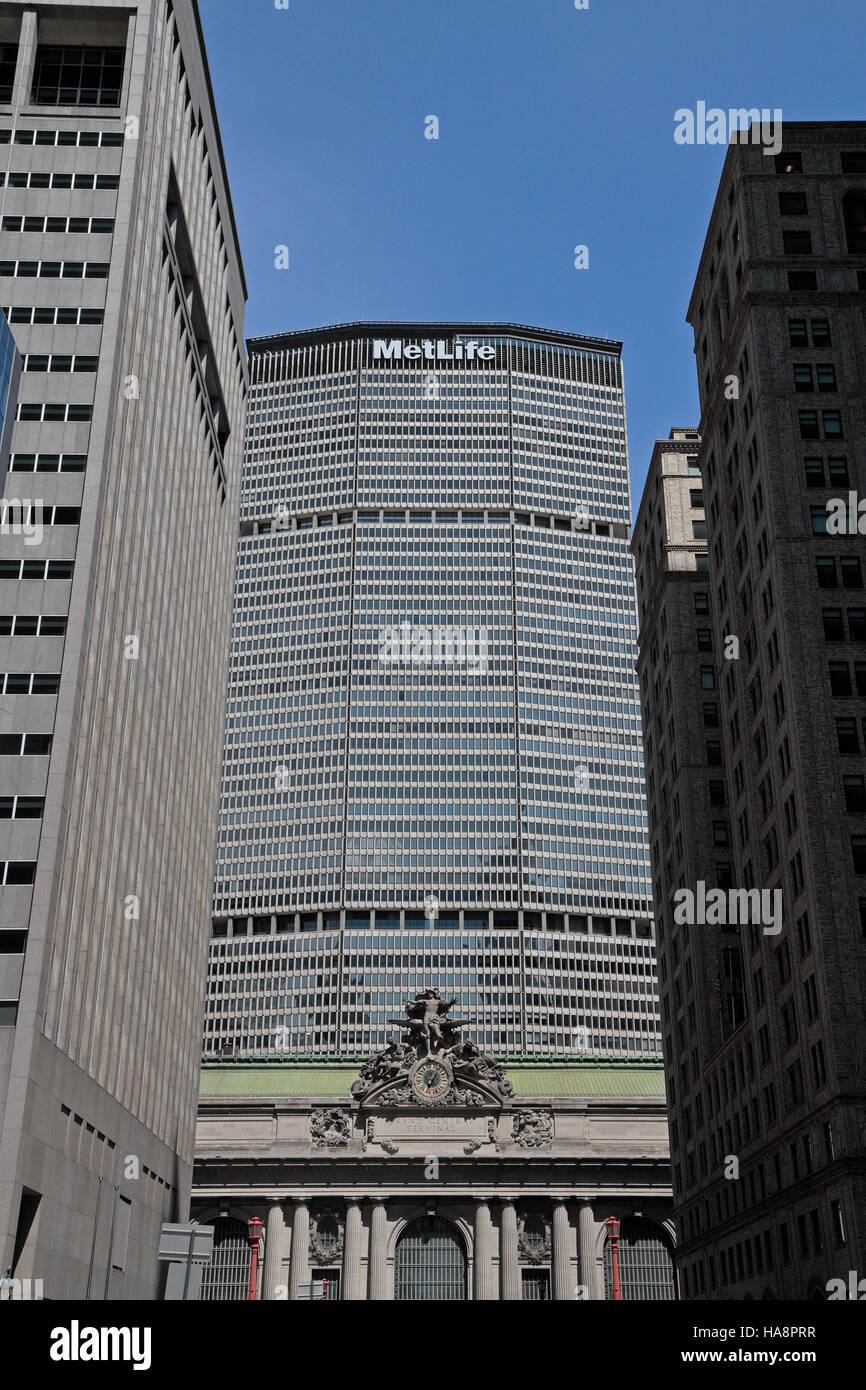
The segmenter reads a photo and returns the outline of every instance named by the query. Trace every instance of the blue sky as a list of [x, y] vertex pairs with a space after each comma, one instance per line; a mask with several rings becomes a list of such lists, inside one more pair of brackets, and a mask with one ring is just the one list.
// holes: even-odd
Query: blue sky
[[[787, 120], [865, 118], [863, 0], [645, 0], [590, 0], [586, 11], [569, 0], [295, 0], [283, 11], [270, 0], [200, 0], [249, 290], [247, 336], [357, 319], [462, 319], [511, 320], [623, 340], [635, 508], [654, 440], [675, 424], [697, 424], [698, 406], [691, 333], [684, 318], [725, 151], [720, 146], [680, 146], [673, 141], [674, 111], [680, 107], [781, 107]], [[589, 269], [574, 269], [573, 247], [589, 247]], [[274, 247], [289, 246], [290, 269], [275, 269]], [[425, 117], [439, 118], [439, 140], [425, 139]]]

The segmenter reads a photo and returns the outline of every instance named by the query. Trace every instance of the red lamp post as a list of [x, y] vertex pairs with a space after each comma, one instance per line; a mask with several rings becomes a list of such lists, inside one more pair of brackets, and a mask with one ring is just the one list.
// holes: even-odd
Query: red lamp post
[[622, 1295], [620, 1282], [619, 1269], [618, 1243], [620, 1235], [620, 1221], [614, 1217], [608, 1217], [605, 1222], [611, 1247], [612, 1275], [612, 1296], [614, 1301], [622, 1301]]
[[251, 1256], [250, 1277], [248, 1299], [253, 1301], [257, 1299], [257, 1287], [259, 1248], [263, 1229], [263, 1221], [259, 1218], [248, 1219], [248, 1237], [251, 1248]]

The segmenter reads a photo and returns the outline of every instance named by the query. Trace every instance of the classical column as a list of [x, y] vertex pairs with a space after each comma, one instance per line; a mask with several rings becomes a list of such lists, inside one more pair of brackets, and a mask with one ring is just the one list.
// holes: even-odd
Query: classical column
[[474, 1299], [479, 1300], [495, 1300], [495, 1292], [492, 1269], [492, 1221], [488, 1200], [476, 1198], [474, 1232]]
[[517, 1220], [515, 1206], [513, 1200], [503, 1199], [500, 1234], [501, 1299], [506, 1300], [520, 1300], [522, 1296], [518, 1258]]
[[558, 1300], [574, 1299], [574, 1283], [572, 1263], [573, 1241], [567, 1205], [564, 1201], [554, 1201], [553, 1208], [552, 1238], [553, 1244], [553, 1299]]
[[385, 1201], [374, 1199], [371, 1212], [368, 1300], [389, 1300], [387, 1253], [387, 1213]]
[[346, 1202], [345, 1235], [342, 1274], [342, 1299], [347, 1300], [364, 1300], [361, 1259], [362, 1221], [358, 1198], [347, 1197]]
[[579, 1265], [580, 1283], [586, 1287], [586, 1297], [590, 1300], [598, 1301], [601, 1297], [598, 1288], [598, 1279], [596, 1259], [596, 1226], [592, 1207], [590, 1201], [583, 1201], [580, 1206], [579, 1217]]
[[279, 1286], [284, 1284], [283, 1261], [285, 1233], [285, 1224], [282, 1203], [276, 1199], [269, 1202], [265, 1240], [265, 1253], [262, 1286], [262, 1298], [266, 1300], [275, 1300], [278, 1296], [276, 1291]]
[[289, 1300], [298, 1300], [298, 1285], [310, 1280], [309, 1258], [309, 1207], [304, 1199], [295, 1199], [293, 1218], [291, 1248], [289, 1290]]

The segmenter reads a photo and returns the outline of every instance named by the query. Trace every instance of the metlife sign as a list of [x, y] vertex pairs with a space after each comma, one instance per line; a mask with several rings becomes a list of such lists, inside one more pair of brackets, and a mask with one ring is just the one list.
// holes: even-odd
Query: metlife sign
[[373, 339], [373, 360], [416, 360], [444, 362], [463, 361], [495, 361], [496, 351], [494, 345], [483, 345], [474, 340], [453, 343], [450, 348], [447, 340], [423, 340], [419, 343], [405, 343], [400, 339]]

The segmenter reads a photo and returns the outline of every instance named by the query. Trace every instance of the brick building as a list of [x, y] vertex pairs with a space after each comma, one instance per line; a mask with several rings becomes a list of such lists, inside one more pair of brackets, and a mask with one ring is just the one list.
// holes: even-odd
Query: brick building
[[[633, 544], [639, 576], [641, 668], [665, 1048], [681, 1285], [684, 1297], [825, 1297], [827, 1283], [866, 1262], [866, 1072], [862, 1023], [866, 1001], [866, 599], [862, 537], [828, 531], [828, 505], [866, 489], [866, 123], [786, 124], [784, 150], [774, 157], [755, 145], [733, 144], [728, 151], [687, 318], [694, 329], [702, 415], [699, 442], [667, 441], [656, 448]], [[678, 892], [695, 892], [700, 878], [711, 887], [781, 894], [782, 923], [742, 911], [733, 927], [675, 921]], [[687, 479], [690, 450], [702, 476]]]

